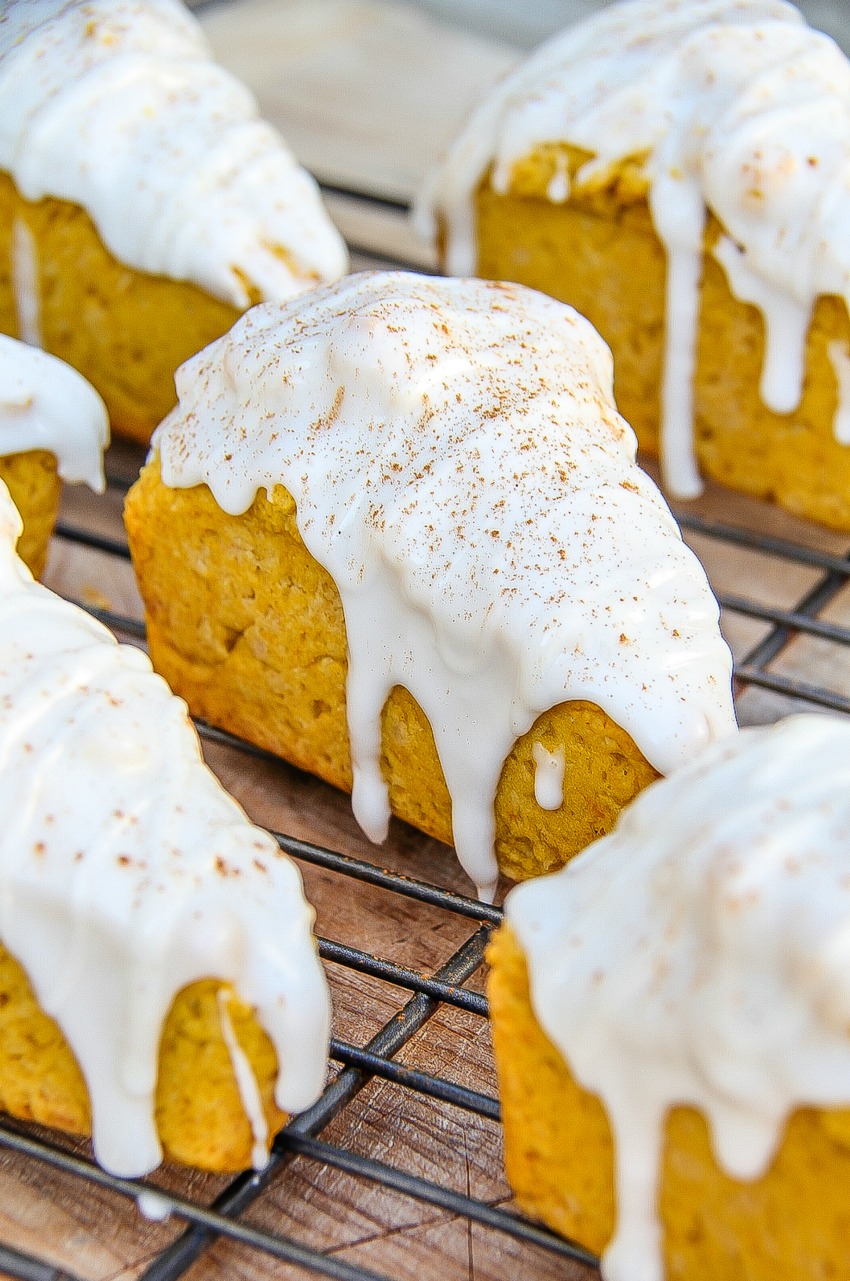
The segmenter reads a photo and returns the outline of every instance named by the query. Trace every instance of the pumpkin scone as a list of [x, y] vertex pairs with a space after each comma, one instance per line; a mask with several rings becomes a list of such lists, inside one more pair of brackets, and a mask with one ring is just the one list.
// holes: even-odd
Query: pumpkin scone
[[717, 602], [655, 486], [634, 464], [635, 439], [611, 400], [611, 355], [589, 325], [571, 309], [519, 286], [429, 278], [403, 273], [367, 273], [312, 292], [283, 307], [260, 306], [178, 373], [179, 405], [157, 431], [151, 460], [127, 498], [126, 524], [146, 612], [152, 660], [198, 716], [245, 736], [352, 793], [355, 815], [371, 839], [383, 840], [391, 810], [456, 848], [462, 864], [482, 894], [493, 894], [499, 869], [519, 879], [556, 867], [608, 828], [629, 797], [712, 738], [733, 730], [729, 652], [719, 633]]
[[97, 1161], [124, 1177], [142, 1175], [166, 1158], [216, 1172], [265, 1165], [270, 1141], [291, 1112], [310, 1106], [325, 1085], [329, 1034], [329, 999], [297, 870], [270, 835], [252, 825], [206, 767], [183, 703], [172, 695], [140, 650], [123, 644], [81, 610], [35, 583], [14, 550], [21, 519], [0, 483], [0, 1107], [16, 1116], [92, 1138]]
[[240, 313], [261, 299], [281, 300], [345, 272], [348, 252], [322, 205], [316, 184], [295, 160], [279, 134], [261, 118], [250, 91], [215, 62], [198, 22], [178, 0], [11, 0], [0, 13], [0, 315], [0, 330], [51, 351], [81, 371], [105, 398], [114, 431], [147, 443], [154, 427], [175, 402], [173, 371], [187, 358], [230, 327]]
[[781, 0], [629, 0], [607, 7], [547, 42], [508, 76], [476, 110], [421, 195], [417, 216], [422, 235], [438, 237], [448, 271], [521, 281], [570, 303], [589, 318], [613, 349], [617, 403], [645, 450], [659, 454], [666, 488], [678, 498], [698, 494], [701, 473], [840, 529], [850, 529], [850, 203], [850, 63], [832, 39], [808, 27], [797, 9]]
[[523, 1209], [601, 1254], [604, 1281], [820, 1281], [847, 1276], [850, 1219], [846, 1191], [850, 1168], [850, 811], [847, 772], [850, 726], [846, 719], [809, 714], [713, 743], [693, 762], [648, 789], [624, 812], [614, 832], [555, 875], [515, 889], [506, 900], [506, 922], [490, 946], [489, 993], [503, 1113], [507, 1175]]

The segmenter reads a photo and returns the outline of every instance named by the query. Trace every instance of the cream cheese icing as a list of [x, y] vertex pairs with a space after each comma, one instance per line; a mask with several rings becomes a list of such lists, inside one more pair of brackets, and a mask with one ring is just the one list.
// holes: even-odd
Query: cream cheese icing
[[199, 25], [178, 0], [16, 0], [0, 13], [0, 163], [27, 199], [62, 198], [86, 208], [114, 257], [138, 270], [191, 282], [242, 309], [252, 301], [249, 285], [268, 299], [284, 299], [321, 280], [336, 278], [347, 269], [347, 250], [323, 209], [315, 183], [297, 163], [277, 132], [260, 118], [251, 92], [215, 63]]
[[406, 686], [428, 716], [452, 801], [453, 832], [459, 859], [484, 896], [492, 894], [496, 879], [493, 803], [504, 759], [541, 712], [570, 699], [589, 699], [611, 714], [659, 771], [668, 772], [706, 742], [735, 728], [730, 691], [731, 657], [718, 629], [718, 606], [655, 485], [635, 464], [635, 435], [613, 407], [611, 354], [590, 325], [572, 309], [521, 286], [366, 272], [281, 307], [260, 306], [177, 372], [178, 405], [155, 433], [165, 485], [184, 488], [206, 482], [224, 512], [244, 513], [258, 491], [282, 483], [295, 498], [298, 526], [307, 548], [332, 576], [342, 599], [348, 644], [347, 711], [353, 766], [355, 815], [373, 840], [385, 837], [390, 808], [380, 766], [380, 713], [393, 686]]
[[[231, 982], [244, 1000], [253, 1005], [278, 1054], [276, 1097], [280, 1108], [295, 1112], [313, 1103], [324, 1085], [329, 1035], [329, 997], [311, 931], [313, 912], [304, 900], [299, 873], [270, 835], [253, 826], [203, 763], [198, 742], [182, 702], [173, 696], [140, 650], [121, 644], [87, 614], [34, 582], [13, 549], [22, 524], [4, 486], [0, 485], [0, 921], [0, 937], [27, 972], [41, 1007], [58, 1022], [81, 1067], [91, 1098], [94, 1152], [102, 1166], [122, 1176], [142, 1175], [158, 1165], [162, 1155], [153, 1114], [160, 1031], [175, 996], [188, 983], [209, 977]], [[241, 1069], [240, 1090], [251, 1101], [250, 1085]]]
[[100, 396], [79, 373], [57, 358], [0, 333], [0, 456], [43, 448], [56, 456], [59, 475], [68, 482], [85, 482], [97, 492], [103, 492], [105, 485], [102, 457], [109, 440], [108, 416]]
[[[667, 314], [662, 395], [661, 458], [667, 488], [684, 498], [700, 491], [693, 451], [693, 382], [704, 230], [709, 209], [726, 230], [714, 252], [736, 296], [761, 308], [765, 322], [766, 350], [760, 390], [765, 405], [779, 414], [794, 412], [802, 396], [806, 336], [815, 299], [824, 293], [850, 299], [850, 63], [830, 38], [806, 26], [798, 10], [781, 0], [629, 0], [609, 7], [548, 42], [503, 81], [474, 114], [421, 195], [416, 218], [423, 236], [433, 237], [438, 216], [445, 222], [449, 271], [465, 275], [476, 269], [474, 193], [489, 170], [495, 191], [509, 190], [514, 165], [544, 144], [566, 142], [593, 154], [573, 179], [574, 188], [589, 183], [626, 158], [643, 158], [653, 223], [667, 253]], [[564, 200], [569, 189], [555, 175], [549, 199]], [[844, 384], [836, 423], [840, 428], [848, 414]]]
[[41, 311], [38, 278], [38, 255], [34, 237], [28, 226], [20, 218], [15, 218], [12, 227], [10, 265], [11, 279], [18, 333], [24, 343], [38, 347], [42, 345]]
[[850, 796], [847, 785], [850, 727], [846, 719], [809, 714], [714, 743], [683, 769], [647, 789], [623, 813], [616, 828], [561, 872], [514, 889], [506, 901], [506, 917], [528, 959], [533, 1008], [581, 1086], [603, 1099], [615, 1137], [617, 1228], [602, 1261], [605, 1281], [661, 1281], [663, 1271], [656, 1201], [665, 1116], [674, 1105], [693, 1104], [709, 1118], [716, 1160], [734, 1179], [755, 1180], [769, 1167], [790, 1113], [799, 1106], [850, 1106], [850, 966]]

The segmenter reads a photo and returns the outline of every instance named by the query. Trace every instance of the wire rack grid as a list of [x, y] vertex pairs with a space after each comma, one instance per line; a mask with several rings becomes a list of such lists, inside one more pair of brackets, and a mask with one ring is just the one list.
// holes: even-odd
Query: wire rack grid
[[[280, 833], [279, 845], [305, 867], [318, 869], [333, 880], [332, 892], [344, 897], [353, 884], [369, 886], [381, 896], [389, 910], [394, 899], [452, 917], [464, 927], [451, 955], [439, 966], [420, 972], [340, 939], [320, 938], [320, 953], [329, 966], [388, 985], [401, 996], [390, 1014], [362, 1044], [335, 1035], [331, 1048], [333, 1072], [322, 1098], [308, 1111], [293, 1120], [277, 1137], [268, 1167], [232, 1178], [210, 1198], [156, 1186], [157, 1205], [174, 1226], [166, 1243], [132, 1273], [146, 1281], [166, 1281], [189, 1274], [199, 1257], [219, 1241], [237, 1242], [248, 1262], [240, 1275], [252, 1275], [250, 1259], [285, 1265], [286, 1276], [322, 1275], [344, 1281], [388, 1281], [387, 1276], [310, 1243], [309, 1236], [280, 1231], [251, 1215], [297, 1160], [393, 1192], [402, 1200], [432, 1207], [531, 1252], [527, 1260], [549, 1259], [539, 1276], [591, 1277], [597, 1262], [591, 1253], [498, 1204], [463, 1192], [393, 1162], [368, 1156], [326, 1134], [372, 1081], [385, 1081], [401, 1092], [401, 1102], [422, 1096], [457, 1111], [470, 1131], [499, 1122], [499, 1106], [495, 1094], [403, 1062], [399, 1056], [440, 1011], [453, 1010], [477, 1021], [487, 1020], [487, 1001], [474, 982], [480, 980], [488, 934], [501, 920], [501, 909], [337, 850]], [[847, 587], [850, 560], [829, 537], [827, 549], [689, 512], [678, 513], [684, 531], [703, 545], [736, 549], [769, 565], [783, 562], [807, 575], [800, 597], [776, 604], [734, 590], [718, 592], [726, 620], [736, 616], [760, 625], [759, 639], [737, 657], [737, 690], [762, 689], [800, 706], [850, 712], [850, 680], [838, 679], [836, 688], [780, 670], [782, 657], [802, 636], [829, 647], [828, 669], [840, 672], [850, 667], [850, 628], [825, 616]], [[96, 1167], [85, 1148], [36, 1128], [6, 1120], [0, 1122], [0, 1146], [25, 1178], [46, 1167], [75, 1182], [80, 1199], [100, 1193], [136, 1201], [149, 1185], [112, 1176]], [[11, 1244], [0, 1244], [0, 1272], [23, 1281], [84, 1281], [83, 1276]], [[67, 520], [56, 528], [59, 540], [122, 562], [129, 558], [125, 542]], [[91, 611], [124, 637], [144, 641], [144, 628], [136, 618], [88, 604]], [[262, 751], [201, 723], [201, 738], [243, 756], [267, 757]], [[353, 247], [360, 266], [410, 265]], [[129, 478], [126, 474], [110, 476], [107, 497], [119, 503]], [[360, 202], [379, 198], [338, 189], [332, 194]], [[528, 1260], [519, 1274], [538, 1275]]]

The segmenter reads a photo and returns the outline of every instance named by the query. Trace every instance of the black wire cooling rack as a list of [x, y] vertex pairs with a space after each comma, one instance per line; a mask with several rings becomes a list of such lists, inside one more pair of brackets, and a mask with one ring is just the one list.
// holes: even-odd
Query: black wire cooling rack
[[[278, 833], [280, 846], [300, 863], [316, 866], [335, 878], [334, 889], [344, 896], [353, 881], [368, 884], [390, 900], [400, 897], [462, 920], [469, 930], [447, 962], [430, 972], [420, 973], [336, 939], [321, 938], [320, 953], [327, 962], [382, 981], [407, 994], [399, 1009], [362, 1045], [335, 1037], [330, 1050], [335, 1072], [319, 1102], [288, 1125], [275, 1140], [269, 1165], [263, 1171], [240, 1174], [209, 1202], [155, 1188], [162, 1204], [183, 1229], [136, 1274], [145, 1281], [166, 1281], [186, 1275], [200, 1255], [220, 1238], [239, 1243], [252, 1259], [262, 1255], [294, 1267], [293, 1275], [317, 1275], [345, 1281], [392, 1281], [383, 1275], [313, 1247], [302, 1239], [260, 1226], [245, 1213], [269, 1193], [295, 1158], [336, 1170], [548, 1254], [569, 1276], [593, 1275], [597, 1261], [589, 1252], [506, 1209], [449, 1188], [389, 1162], [368, 1157], [321, 1136], [375, 1077], [394, 1083], [407, 1097], [422, 1095], [460, 1110], [468, 1126], [499, 1121], [499, 1106], [496, 1097], [400, 1062], [397, 1056], [442, 1008], [453, 1008], [483, 1021], [487, 1016], [486, 998], [467, 984], [482, 968], [488, 932], [502, 919], [500, 909], [336, 851]], [[803, 637], [847, 651], [850, 629], [822, 617], [846, 586], [850, 575], [850, 557], [686, 513], [678, 512], [681, 525], [690, 535], [802, 568], [808, 575], [804, 592], [791, 606], [766, 604], [741, 594], [719, 593], [726, 616], [739, 615], [763, 624], [763, 634], [736, 665], [738, 690], [756, 686], [804, 705], [850, 713], [849, 694], [785, 674], [776, 666], [791, 644]], [[104, 1173], [86, 1155], [42, 1131], [7, 1120], [0, 1124], [0, 1150], [14, 1153], [26, 1178], [45, 1165], [76, 1181], [81, 1199], [100, 1190], [136, 1200], [145, 1185]], [[84, 1281], [45, 1260], [0, 1243], [0, 1271], [21, 1281]], [[69, 522], [58, 526], [56, 537], [114, 558], [129, 559], [126, 545]], [[145, 628], [133, 618], [89, 606], [93, 614], [123, 635], [143, 640]], [[255, 756], [264, 752], [201, 723], [200, 736]], [[127, 489], [127, 477], [113, 476], [108, 483], [113, 499]], [[384, 265], [391, 260], [361, 250], [361, 265]], [[334, 194], [358, 200], [378, 199], [336, 188]], [[835, 650], [834, 669], [849, 668], [848, 660]], [[380, 201], [402, 212], [404, 206]]]

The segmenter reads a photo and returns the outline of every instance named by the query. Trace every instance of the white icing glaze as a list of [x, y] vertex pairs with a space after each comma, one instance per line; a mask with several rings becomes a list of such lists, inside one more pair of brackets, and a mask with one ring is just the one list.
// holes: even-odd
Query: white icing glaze
[[760, 1177], [771, 1161], [789, 1115], [797, 1106], [850, 1106], [850, 794], [847, 787], [850, 721], [810, 714], [739, 734], [709, 747], [692, 763], [646, 790], [622, 815], [616, 829], [556, 875], [521, 886], [508, 895], [505, 914], [528, 959], [533, 1004], [537, 1017], [581, 1084], [604, 1101], [615, 1137], [617, 1229], [602, 1263], [605, 1281], [662, 1281], [656, 1201], [664, 1120], [671, 1107], [690, 1103], [709, 1119], [717, 1161], [731, 1176], [744, 1181]]
[[348, 268], [344, 244], [323, 209], [315, 183], [297, 163], [274, 128], [258, 118], [256, 103], [247, 89], [214, 62], [199, 25], [177, 0], [16, 0], [0, 13], [0, 167], [10, 172], [23, 196], [34, 201], [48, 195], [77, 203], [87, 210], [115, 258], [139, 270], [192, 282], [238, 307], [249, 306], [248, 281], [267, 299], [284, 299], [321, 280], [336, 278]]
[[15, 218], [12, 225], [11, 274], [18, 332], [23, 342], [38, 347], [42, 345], [40, 314], [40, 295], [38, 283], [38, 263], [34, 237], [26, 224], [20, 218]]
[[[462, 275], [476, 270], [473, 194], [491, 166], [494, 190], [508, 191], [514, 165], [543, 144], [565, 142], [594, 154], [573, 179], [574, 189], [595, 181], [625, 157], [644, 157], [651, 213], [668, 256], [667, 314], [662, 401], [662, 467], [670, 490], [686, 498], [700, 491], [692, 444], [692, 392], [703, 232], [707, 209], [714, 212], [728, 234], [715, 250], [736, 296], [756, 304], [765, 315], [766, 351], [760, 391], [766, 406], [781, 414], [796, 410], [802, 393], [806, 336], [815, 299], [824, 293], [850, 299], [850, 64], [831, 39], [805, 26], [797, 9], [781, 0], [630, 0], [612, 5], [548, 42], [511, 74], [478, 109], [423, 192], [415, 215], [422, 235], [433, 236], [438, 213], [445, 221], [449, 270]], [[562, 186], [556, 181], [549, 198], [563, 199]]]
[[172, 1203], [165, 1197], [149, 1189], [144, 1189], [136, 1198], [138, 1210], [147, 1220], [163, 1222], [169, 1219], [173, 1208]]
[[355, 276], [282, 307], [258, 307], [177, 373], [179, 403], [154, 436], [166, 485], [187, 487], [206, 482], [225, 512], [244, 512], [259, 489], [282, 483], [295, 498], [299, 530], [308, 549], [333, 577], [342, 599], [348, 642], [347, 714], [352, 748], [355, 814], [372, 840], [383, 839], [390, 809], [380, 769], [380, 712], [395, 684], [409, 689], [429, 719], [452, 801], [454, 841], [464, 867], [485, 896], [496, 886], [493, 803], [504, 758], [541, 712], [570, 699], [588, 699], [607, 711], [662, 773], [689, 757], [699, 745], [734, 728], [730, 689], [731, 658], [717, 628], [717, 603], [653, 483], [634, 463], [635, 437], [613, 407], [611, 355], [591, 326], [571, 309], [520, 286], [376, 272]]
[[304, 900], [298, 871], [268, 834], [253, 826], [205, 766], [183, 703], [173, 696], [140, 650], [121, 644], [87, 614], [36, 584], [13, 551], [21, 523], [4, 487], [0, 486], [0, 816], [0, 939], [25, 968], [42, 1008], [57, 1021], [76, 1056], [90, 1091], [95, 1155], [104, 1168], [125, 1176], [144, 1174], [162, 1159], [153, 1113], [158, 1051], [162, 1024], [177, 992], [195, 980], [211, 977], [231, 982], [244, 1000], [253, 1005], [278, 1054], [276, 1096], [280, 1107], [293, 1112], [312, 1104], [325, 1082], [329, 1028], [329, 998], [311, 932], [313, 912]]
[[535, 800], [541, 808], [551, 811], [559, 809], [563, 803], [564, 789], [565, 756], [563, 747], [559, 747], [553, 752], [548, 751], [541, 743], [535, 741], [532, 745], [532, 756], [535, 768], [534, 779], [534, 788]]
[[102, 456], [109, 439], [108, 415], [100, 396], [80, 374], [60, 360], [40, 350], [0, 334], [0, 456], [38, 449], [47, 450], [56, 456], [59, 475], [68, 482], [85, 482], [97, 492], [103, 492], [105, 485]]

